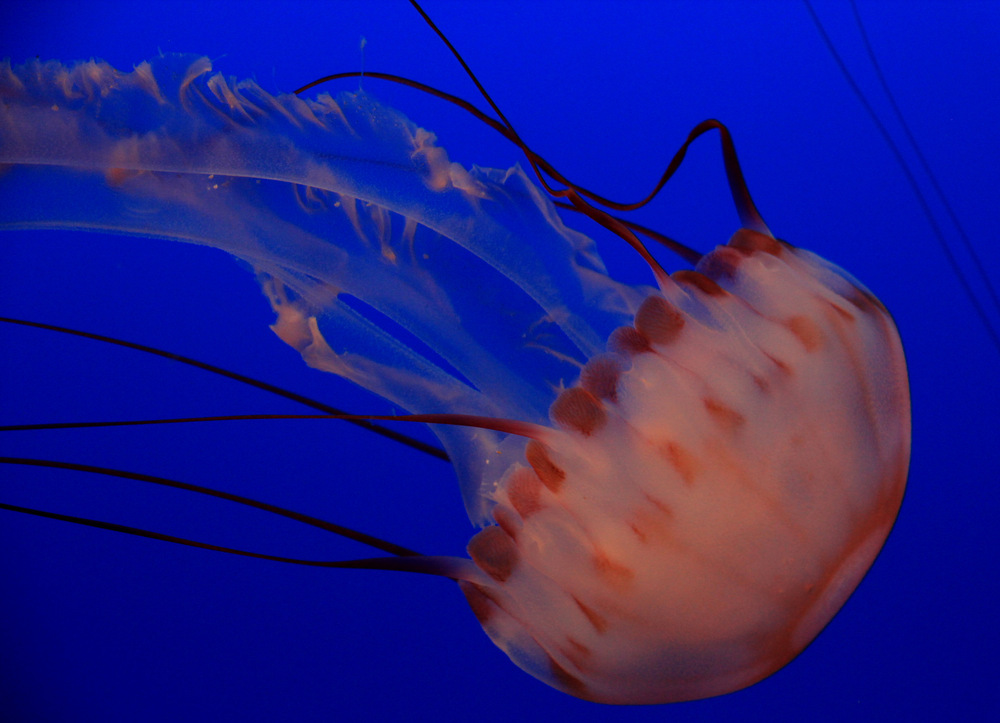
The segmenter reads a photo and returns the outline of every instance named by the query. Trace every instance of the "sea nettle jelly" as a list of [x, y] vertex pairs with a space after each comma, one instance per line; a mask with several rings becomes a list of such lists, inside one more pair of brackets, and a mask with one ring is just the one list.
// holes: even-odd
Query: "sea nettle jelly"
[[818, 634], [859, 583], [886, 539], [902, 500], [909, 457], [910, 419], [906, 366], [895, 325], [883, 305], [849, 274], [809, 252], [774, 238], [753, 208], [731, 149], [726, 164], [744, 224], [727, 243], [700, 257], [693, 269], [666, 274], [626, 228], [570, 188], [568, 200], [636, 245], [653, 267], [656, 288], [629, 286], [609, 278], [591, 239], [564, 226], [551, 201], [522, 170], [469, 169], [451, 161], [432, 135], [364, 92], [308, 98], [271, 94], [252, 81], [236, 81], [214, 72], [207, 58], [163, 55], [123, 73], [98, 60], [67, 65], [37, 61], [0, 68], [1, 224], [8, 228], [74, 228], [167, 238], [221, 248], [254, 265], [277, 317], [273, 330], [311, 366], [350, 379], [431, 423], [455, 466], [471, 520], [484, 527], [469, 542], [470, 559], [405, 555], [369, 566], [442, 575], [457, 580], [487, 634], [525, 671], [568, 694], [604, 703], [661, 703], [715, 696], [752, 684], [786, 664]]

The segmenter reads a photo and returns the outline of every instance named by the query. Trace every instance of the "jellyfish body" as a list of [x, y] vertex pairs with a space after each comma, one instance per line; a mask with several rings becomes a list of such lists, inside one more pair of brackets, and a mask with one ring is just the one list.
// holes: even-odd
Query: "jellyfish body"
[[490, 636], [522, 667], [568, 693], [607, 703], [657, 703], [708, 697], [744, 687], [776, 671], [800, 652], [837, 612], [868, 569], [889, 533], [902, 499], [909, 457], [909, 402], [905, 364], [894, 324], [878, 301], [839, 270], [812, 255], [745, 229], [703, 259], [696, 272], [678, 272], [664, 293], [647, 297], [632, 325], [615, 331], [610, 345], [615, 353], [597, 357], [584, 368], [579, 385], [560, 394], [551, 411], [558, 428], [528, 445], [525, 463], [512, 468], [496, 493], [496, 526], [481, 531], [470, 544], [471, 557], [493, 577], [488, 587], [465, 585], [466, 595]]
[[430, 134], [363, 94], [305, 101], [211, 74], [207, 60], [164, 56], [124, 74], [103, 63], [37, 63], [0, 69], [0, 186], [3, 226], [99, 229], [200, 243], [226, 250], [254, 265], [279, 319], [273, 329], [312, 366], [350, 379], [413, 412], [507, 419], [523, 425], [523, 436], [452, 425], [434, 426], [455, 463], [470, 519], [487, 527], [473, 538], [461, 578], [465, 594], [488, 634], [519, 666], [553, 686], [586, 699], [616, 703], [657, 703], [711, 696], [749, 685], [784, 665], [810, 642], [851, 594], [886, 539], [902, 498], [909, 455], [909, 406], [905, 364], [894, 324], [882, 305], [849, 275], [809, 253], [744, 229], [689, 271], [676, 273], [655, 289], [631, 287], [609, 279], [590, 239], [563, 226], [550, 203], [521, 171], [469, 170], [452, 163]]

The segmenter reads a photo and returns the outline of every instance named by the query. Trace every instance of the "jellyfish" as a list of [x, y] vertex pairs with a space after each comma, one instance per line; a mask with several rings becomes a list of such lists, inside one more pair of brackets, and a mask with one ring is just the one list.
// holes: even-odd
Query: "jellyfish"
[[[308, 201], [310, 199], [305, 199], [305, 201]], [[398, 583], [397, 584], [398, 586]]]

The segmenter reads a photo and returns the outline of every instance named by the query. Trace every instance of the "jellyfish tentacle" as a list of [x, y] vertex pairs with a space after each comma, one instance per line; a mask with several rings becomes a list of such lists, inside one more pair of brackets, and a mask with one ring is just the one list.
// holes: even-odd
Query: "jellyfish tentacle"
[[[345, 411], [332, 406], [248, 376], [201, 361], [153, 347], [108, 336], [30, 320], [0, 317], [0, 322], [36, 328], [71, 335], [120, 346], [145, 353], [163, 357], [172, 361], [191, 366], [285, 398], [332, 415], [347, 414]], [[348, 419], [347, 421], [434, 457], [448, 462], [447, 454], [438, 448], [423, 441], [402, 434], [394, 430], [379, 426], [362, 419]], [[45, 428], [47, 425], [17, 425], [18, 428]], [[6, 425], [4, 430], [14, 428]], [[82, 423], [83, 427], [89, 423]]]
[[[2, 456], [0, 460], [0, 464], [8, 464], [69, 470], [125, 479], [176, 489], [221, 499], [283, 517], [335, 534], [339, 536], [397, 556], [415, 556], [421, 554], [410, 549], [355, 530], [314, 517], [239, 495], [186, 482], [150, 475], [91, 465], [51, 460]], [[43, 515], [57, 518], [49, 512]]]

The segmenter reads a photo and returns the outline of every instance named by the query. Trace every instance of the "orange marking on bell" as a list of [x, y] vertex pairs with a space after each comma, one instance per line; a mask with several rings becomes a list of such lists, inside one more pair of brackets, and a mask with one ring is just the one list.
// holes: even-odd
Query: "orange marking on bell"
[[671, 274], [671, 278], [677, 283], [692, 286], [709, 296], [718, 297], [726, 295], [728, 293], [714, 281], [703, 274], [695, 271], [687, 270], [680, 270]]
[[612, 355], [602, 355], [592, 359], [585, 365], [580, 377], [580, 385], [596, 397], [609, 400], [613, 402], [617, 402], [617, 387], [619, 378], [622, 372], [622, 363], [620, 359]]
[[507, 482], [506, 489], [510, 503], [521, 517], [526, 519], [543, 508], [540, 499], [542, 484], [536, 473], [530, 468], [522, 467], [513, 472]]
[[720, 247], [703, 257], [698, 264], [698, 270], [709, 278], [716, 280], [721, 278], [732, 279], [736, 277], [739, 266], [745, 257], [743, 253], [728, 247]]
[[626, 355], [634, 355], [646, 352], [651, 351], [650, 341], [632, 326], [623, 326], [614, 330], [610, 336], [607, 344], [609, 351], [615, 352]]
[[830, 305], [835, 312], [843, 319], [849, 322], [853, 322], [856, 320], [854, 315], [850, 311], [835, 303], [831, 302], [830, 301]]
[[494, 520], [501, 529], [514, 540], [517, 540], [521, 525], [519, 520], [516, 517], [508, 508], [498, 505], [492, 510], [492, 515]]
[[745, 419], [743, 415], [727, 406], [718, 400], [711, 398], [704, 398], [703, 402], [706, 409], [714, 420], [721, 425], [732, 431], [745, 424]]
[[567, 641], [572, 648], [574, 655], [578, 658], [573, 660], [574, 664], [579, 665], [577, 659], [581, 660], [592, 655], [592, 651], [589, 647], [572, 637], [568, 637]]
[[676, 340], [685, 324], [684, 316], [662, 296], [654, 295], [645, 299], [638, 309], [635, 319], [635, 326], [641, 335], [653, 344], [667, 345]]
[[549, 655], [549, 662], [554, 681], [565, 690], [575, 696], [582, 698], [587, 698], [587, 686], [578, 678], [570, 673], [553, 658]]
[[539, 442], [532, 440], [527, 444], [525, 452], [526, 459], [533, 469], [540, 480], [550, 491], [557, 493], [561, 487], [566, 477], [565, 472], [551, 461], [546, 448]]
[[785, 325], [796, 337], [808, 352], [816, 352], [822, 348], [824, 339], [822, 331], [815, 322], [804, 316], [795, 316], [786, 320]]
[[592, 655], [591, 649], [571, 636], [566, 637], [567, 646], [559, 646], [558, 651], [564, 657], [576, 668], [582, 672], [586, 671], [588, 660]]
[[675, 470], [686, 484], [691, 484], [694, 480], [698, 467], [697, 457], [691, 453], [678, 443], [673, 441], [667, 441], [659, 446], [659, 451], [670, 463]]
[[[669, 538], [671, 533], [672, 513], [662, 511], [669, 508], [651, 505], [637, 507], [629, 525], [629, 527], [642, 544], [651, 546], [661, 544]], [[658, 554], [651, 551], [650, 554]]]
[[580, 601], [579, 599], [573, 596], [573, 600], [584, 615], [593, 627], [596, 632], [603, 633], [608, 629], [609, 624], [606, 618], [598, 613], [589, 606]]
[[761, 252], [780, 257], [783, 251], [783, 245], [774, 238], [749, 229], [740, 229], [729, 240], [728, 247], [750, 255], [755, 252]]
[[577, 431], [585, 436], [589, 436], [603, 427], [606, 422], [606, 413], [602, 404], [593, 394], [580, 387], [575, 387], [564, 391], [560, 394], [550, 408], [550, 416], [560, 427]]
[[639, 540], [639, 541], [645, 544], [648, 540], [646, 533], [642, 531], [638, 525], [634, 523], [630, 523], [630, 528]]
[[635, 576], [634, 571], [627, 566], [613, 560], [608, 557], [605, 553], [598, 551], [593, 558], [594, 568], [602, 578], [611, 586], [617, 588], [623, 587], [630, 583]]
[[492, 578], [499, 582], [505, 582], [513, 572], [520, 558], [520, 554], [514, 541], [498, 526], [484, 528], [469, 541], [468, 551], [473, 561]]
[[646, 493], [645, 498], [650, 504], [661, 512], [665, 517], [673, 517], [673, 509], [666, 503]]

